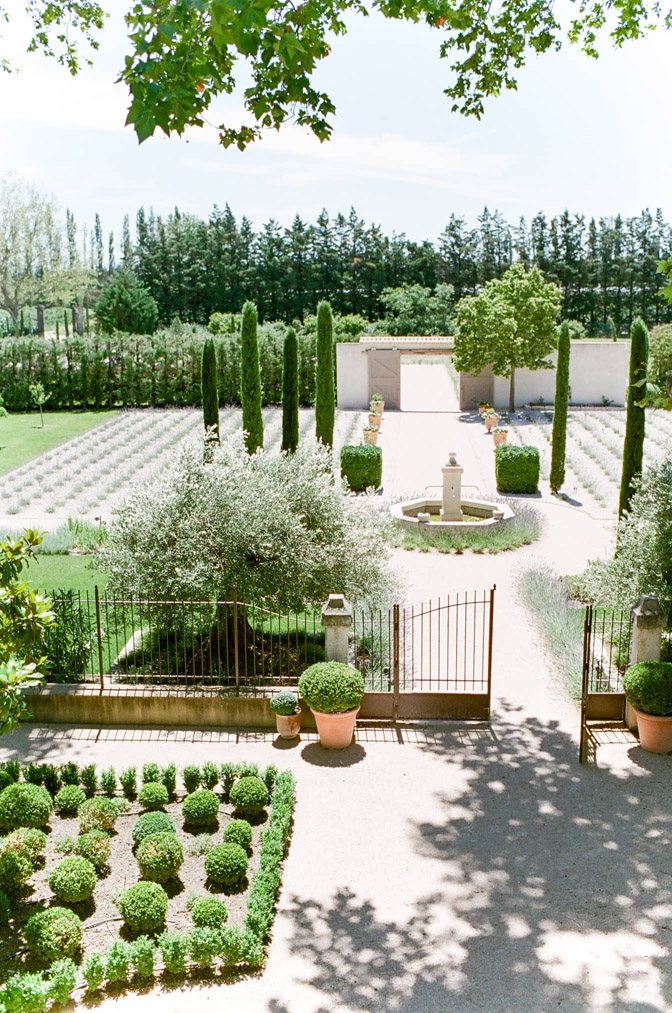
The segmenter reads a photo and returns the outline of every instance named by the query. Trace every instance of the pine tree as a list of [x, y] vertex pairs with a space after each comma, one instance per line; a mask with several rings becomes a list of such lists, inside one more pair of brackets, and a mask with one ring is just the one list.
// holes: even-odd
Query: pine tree
[[643, 449], [645, 433], [645, 409], [640, 403], [646, 395], [645, 382], [646, 378], [649, 346], [648, 330], [640, 317], [633, 322], [631, 333], [630, 364], [626, 408], [627, 406], [623, 458], [623, 465], [619, 504], [619, 518], [628, 511], [631, 497], [633, 493], [633, 479], [641, 474], [643, 461]]
[[241, 392], [242, 420], [246, 447], [249, 454], [255, 453], [257, 449], [263, 448], [263, 421], [261, 407], [261, 385], [257, 330], [257, 311], [255, 305], [248, 301], [243, 305], [241, 327]]
[[316, 438], [329, 448], [333, 446], [333, 436], [335, 412], [334, 374], [333, 353], [333, 321], [331, 307], [328, 302], [323, 301], [318, 305], [317, 312], [316, 379], [315, 410]]
[[286, 334], [283, 347], [282, 407], [282, 444], [281, 449], [290, 453], [294, 453], [298, 447], [299, 437], [299, 402], [298, 379], [298, 345], [296, 331], [290, 327]]
[[570, 353], [571, 349], [569, 326], [565, 320], [561, 325], [559, 334], [554, 409], [552, 435], [552, 447], [550, 477], [551, 492], [558, 494], [565, 480], [565, 464], [567, 417], [569, 394]]
[[203, 416], [204, 427], [209, 440], [219, 441], [219, 403], [217, 381], [217, 361], [214, 340], [210, 338], [205, 340], [202, 351], [201, 372], [201, 385]]

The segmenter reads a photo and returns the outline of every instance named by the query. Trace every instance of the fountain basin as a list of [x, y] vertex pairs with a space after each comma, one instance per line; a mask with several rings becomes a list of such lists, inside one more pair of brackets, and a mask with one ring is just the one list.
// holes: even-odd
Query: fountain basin
[[460, 499], [461, 520], [441, 520], [442, 503], [441, 499], [430, 499], [425, 497], [390, 505], [390, 512], [394, 518], [408, 524], [434, 530], [453, 530], [476, 525], [480, 527], [494, 526], [512, 518], [514, 514], [512, 509], [506, 503], [471, 499]]

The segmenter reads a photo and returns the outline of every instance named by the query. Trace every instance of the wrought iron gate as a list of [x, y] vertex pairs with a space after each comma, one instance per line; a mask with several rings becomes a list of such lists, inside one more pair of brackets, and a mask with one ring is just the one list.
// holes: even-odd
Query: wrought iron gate
[[597, 732], [615, 733], [624, 727], [625, 711], [625, 697], [622, 685], [622, 676], [629, 663], [631, 648], [632, 627], [629, 609], [613, 610], [597, 609], [592, 605], [586, 606], [584, 621], [579, 758], [581, 763], [586, 760], [590, 751], [595, 749]]
[[491, 695], [495, 586], [489, 591], [457, 594], [411, 606], [395, 605], [388, 611], [355, 613], [353, 625], [353, 660], [364, 676], [367, 688], [366, 708], [372, 712], [367, 716], [388, 716], [394, 718], [462, 718], [489, 720]]

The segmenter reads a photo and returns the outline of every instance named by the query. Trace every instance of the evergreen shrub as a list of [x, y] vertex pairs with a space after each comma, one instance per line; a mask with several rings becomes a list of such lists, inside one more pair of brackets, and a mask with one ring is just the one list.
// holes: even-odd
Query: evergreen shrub
[[58, 907], [51, 907], [34, 913], [26, 922], [24, 933], [27, 944], [31, 952], [37, 959], [48, 962], [65, 957], [71, 958], [78, 952], [82, 938], [82, 926], [80, 918], [68, 908]]
[[183, 768], [182, 775], [185, 789], [188, 794], [192, 794], [200, 787], [201, 781], [201, 773], [200, 768], [194, 765], [188, 765]]
[[361, 703], [364, 692], [364, 681], [360, 673], [351, 666], [333, 661], [317, 663], [304, 670], [300, 678], [299, 687], [301, 695], [311, 709], [320, 713], [343, 713], [358, 707]]
[[270, 701], [270, 708], [273, 713], [277, 715], [289, 716], [296, 713], [298, 706], [298, 699], [295, 693], [288, 691], [281, 691], [273, 696]]
[[495, 472], [497, 489], [502, 494], [534, 494], [538, 488], [540, 468], [539, 452], [537, 448], [528, 446], [501, 445], [495, 448]]
[[176, 876], [184, 860], [184, 854], [182, 846], [173, 832], [161, 832], [145, 837], [138, 846], [136, 853], [136, 858], [142, 874], [145, 878], [159, 883], [164, 882]]
[[661, 717], [672, 716], [672, 663], [657, 661], [644, 661], [629, 667], [623, 676], [623, 688], [628, 702], [637, 710], [643, 713]]
[[9, 894], [20, 893], [33, 872], [33, 867], [27, 856], [11, 848], [4, 848], [0, 853], [0, 890]]
[[96, 871], [91, 862], [79, 855], [65, 857], [55, 866], [49, 877], [49, 886], [58, 899], [68, 903], [76, 903], [86, 900], [93, 894], [97, 881]]
[[87, 991], [94, 991], [100, 987], [105, 979], [105, 963], [103, 957], [100, 952], [94, 951], [85, 958], [81, 966], [81, 971], [87, 987]]
[[205, 858], [205, 870], [209, 878], [215, 883], [227, 886], [234, 886], [245, 876], [248, 864], [247, 854], [240, 845], [233, 843], [223, 843], [214, 847]]
[[139, 882], [124, 890], [117, 899], [117, 905], [124, 921], [132, 931], [151, 932], [160, 927], [164, 921], [167, 910], [168, 897], [164, 889], [157, 882]]
[[228, 920], [228, 913], [224, 902], [217, 898], [204, 896], [197, 899], [194, 903], [191, 909], [191, 916], [194, 926], [201, 928], [219, 928]]
[[248, 821], [241, 819], [233, 819], [228, 823], [223, 832], [223, 841], [226, 843], [236, 843], [246, 850], [250, 848], [252, 841], [252, 827]]
[[168, 790], [163, 783], [153, 782], [146, 782], [141, 788], [138, 796], [138, 800], [143, 809], [150, 811], [156, 811], [161, 809], [168, 804], [169, 800]]
[[206, 789], [200, 789], [187, 796], [184, 800], [182, 806], [182, 815], [187, 824], [203, 825], [211, 823], [217, 818], [219, 807], [219, 798], [213, 791]]
[[24, 782], [20, 783], [15, 782], [9, 785], [0, 792], [0, 824], [8, 828], [29, 827], [44, 827], [48, 822], [53, 810], [53, 804], [51, 796], [45, 787]]
[[346, 445], [342, 448], [340, 457], [341, 467], [341, 475], [351, 490], [355, 492], [363, 492], [370, 488], [379, 488], [382, 480], [382, 450], [379, 446], [357, 445]]
[[34, 868], [46, 849], [47, 835], [41, 830], [37, 828], [23, 827], [9, 833], [4, 842], [4, 847], [13, 849], [26, 857]]
[[158, 811], [153, 812], [146, 812], [139, 816], [132, 828], [132, 835], [135, 846], [137, 846], [147, 837], [151, 835], [168, 832], [175, 835], [175, 825], [173, 820], [168, 814]]
[[77, 980], [77, 969], [73, 961], [69, 958], [55, 960], [51, 965], [48, 972], [47, 992], [50, 999], [57, 1004], [67, 1004], [70, 999], [70, 993], [74, 990]]
[[119, 811], [113, 800], [107, 797], [96, 797], [85, 801], [79, 810], [80, 833], [86, 833], [92, 830], [100, 830], [110, 834], [114, 829], [115, 824]]
[[263, 780], [256, 776], [243, 776], [233, 786], [230, 792], [229, 797], [237, 812], [253, 814], [260, 812], [268, 805], [269, 799], [268, 790]]
[[86, 800], [86, 794], [79, 786], [73, 785], [66, 785], [59, 790], [54, 799], [54, 806], [57, 812], [63, 815], [72, 815], [76, 814], [81, 806]]
[[75, 853], [90, 862], [99, 875], [105, 869], [109, 861], [111, 852], [111, 845], [109, 837], [106, 833], [100, 830], [95, 829], [78, 836], [75, 845]]

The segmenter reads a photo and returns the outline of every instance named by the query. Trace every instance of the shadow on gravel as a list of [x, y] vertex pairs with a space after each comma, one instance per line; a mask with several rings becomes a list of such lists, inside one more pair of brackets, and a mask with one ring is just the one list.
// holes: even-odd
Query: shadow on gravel
[[316, 766], [337, 768], [342, 767], [348, 767], [358, 763], [365, 759], [366, 751], [361, 745], [354, 743], [345, 749], [325, 749], [318, 743], [314, 742], [304, 747], [301, 753], [302, 759], [311, 764]]
[[[402, 873], [381, 846], [379, 862], [389, 864], [383, 893], [362, 896], [345, 887], [319, 902], [308, 895], [287, 897], [293, 931], [287, 945], [302, 960], [301, 979], [319, 992], [314, 1013], [332, 1013], [336, 1010], [417, 1013], [543, 1013], [660, 1013], [671, 1008], [672, 886], [669, 858], [672, 829], [672, 757], [632, 756], [638, 766], [617, 776], [608, 770], [578, 765], [575, 741], [553, 724], [530, 720], [522, 726], [506, 725], [506, 714], [500, 711], [499, 740], [477, 736], [467, 749], [454, 730], [436, 731], [426, 749], [460, 767], [464, 775], [444, 787], [437, 777], [436, 794], [444, 813], [438, 822], [424, 821], [421, 810], [409, 811], [406, 826], [414, 847], [417, 882], [429, 884], [418, 902], [400, 905], [394, 896]], [[266, 1007], [270, 1013], [291, 1013], [292, 1005], [277, 995]]]

